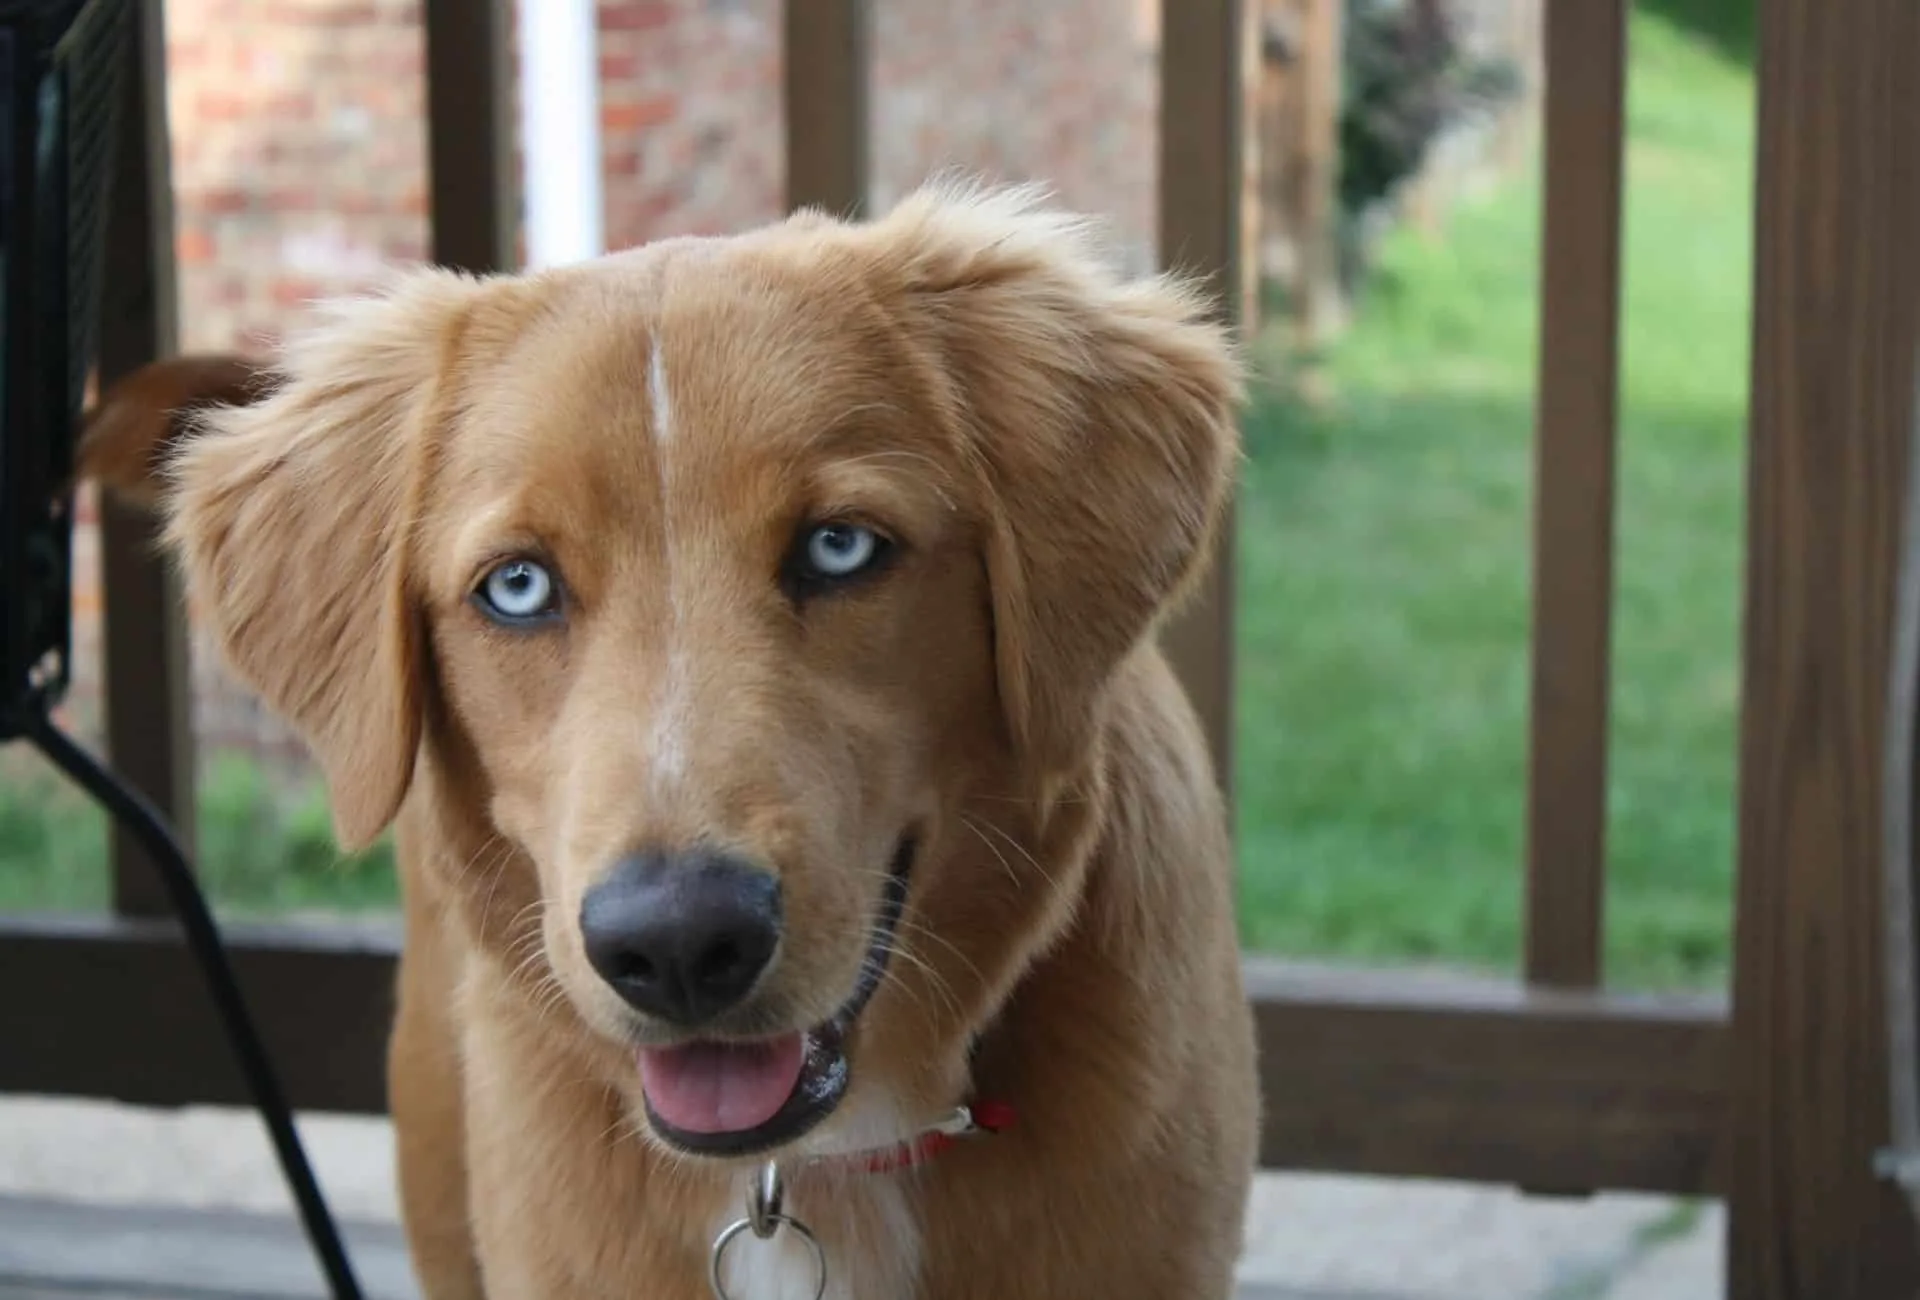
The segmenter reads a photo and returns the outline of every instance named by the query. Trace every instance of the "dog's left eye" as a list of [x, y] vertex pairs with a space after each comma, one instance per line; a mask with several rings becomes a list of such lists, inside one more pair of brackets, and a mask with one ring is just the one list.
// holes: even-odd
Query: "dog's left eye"
[[845, 522], [831, 522], [808, 526], [799, 533], [786, 566], [786, 578], [796, 596], [851, 581], [875, 570], [889, 554], [892, 545], [888, 539], [866, 526]]
[[549, 570], [532, 560], [516, 559], [501, 563], [487, 573], [474, 595], [476, 603], [497, 622], [510, 625], [523, 625], [541, 621], [558, 612], [558, 585]]
[[815, 528], [807, 535], [804, 550], [805, 566], [813, 577], [828, 579], [848, 578], [869, 566], [880, 552], [880, 539], [871, 530], [857, 525], [843, 524], [827, 524]]

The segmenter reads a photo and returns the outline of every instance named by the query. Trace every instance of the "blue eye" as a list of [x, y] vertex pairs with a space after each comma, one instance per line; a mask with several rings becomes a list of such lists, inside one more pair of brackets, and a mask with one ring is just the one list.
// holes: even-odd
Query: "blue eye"
[[882, 549], [880, 538], [866, 527], [847, 524], [827, 524], [816, 527], [806, 536], [803, 551], [803, 568], [807, 575], [815, 579], [835, 580], [851, 577], [871, 565]]
[[475, 597], [484, 611], [502, 623], [521, 624], [540, 620], [559, 611], [557, 584], [547, 569], [533, 560], [515, 559], [498, 565], [485, 576]]
[[792, 599], [802, 600], [875, 575], [892, 559], [895, 545], [889, 538], [863, 525], [843, 521], [805, 525], [796, 535], [782, 570], [782, 581]]

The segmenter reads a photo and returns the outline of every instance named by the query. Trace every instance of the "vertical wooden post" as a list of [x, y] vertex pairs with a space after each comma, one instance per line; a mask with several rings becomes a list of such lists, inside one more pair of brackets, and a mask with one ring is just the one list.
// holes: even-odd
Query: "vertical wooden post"
[[518, 264], [519, 204], [515, 146], [514, 81], [510, 42], [511, 0], [425, 0], [424, 15], [432, 258], [438, 264], [478, 273], [509, 270]]
[[[108, 755], [115, 768], [173, 822], [185, 844], [193, 843], [194, 773], [189, 648], [177, 585], [155, 546], [155, 520], [102, 494], [99, 516], [103, 591], [102, 636]], [[108, 221], [99, 348], [101, 390], [119, 377], [177, 349], [177, 311], [165, 62], [165, 21], [162, 0], [143, 0], [137, 6]], [[153, 865], [133, 837], [115, 824], [111, 846], [113, 908], [125, 915], [160, 915], [169, 911]]]
[[[1246, 0], [1163, 0], [1159, 194], [1159, 245], [1162, 265], [1204, 278], [1227, 322], [1237, 325], [1247, 317], [1246, 280], [1241, 271], [1244, 95], [1241, 77], [1248, 62]], [[1167, 649], [1206, 730], [1221, 786], [1230, 799], [1233, 788], [1233, 725], [1235, 522], [1230, 511], [1211, 567], [1191, 607], [1165, 630]]]
[[864, 216], [870, 199], [870, 139], [869, 104], [871, 17], [869, 0], [786, 0], [784, 7], [784, 99], [786, 134], [786, 197], [788, 210], [812, 206], [849, 219]]
[[1296, 314], [1301, 341], [1310, 348], [1324, 345], [1339, 330], [1344, 313], [1340, 271], [1339, 122], [1343, 77], [1344, 0], [1303, 0], [1295, 107], [1299, 117], [1293, 158], [1300, 173], [1291, 191], [1296, 206], [1291, 216], [1299, 259], [1299, 293]]
[[1250, 335], [1259, 329], [1263, 314], [1260, 247], [1262, 236], [1262, 165], [1266, 146], [1258, 126], [1263, 98], [1264, 49], [1263, 44], [1262, 0], [1244, 0], [1247, 9], [1240, 28], [1238, 86], [1241, 94], [1239, 143], [1240, 177], [1236, 188], [1241, 211], [1238, 228], [1239, 244], [1235, 265], [1240, 285], [1239, 295], [1242, 306], [1241, 331]]
[[1735, 1005], [1734, 1126], [1730, 1175], [1730, 1294], [1740, 1300], [1908, 1300], [1920, 1290], [1920, 1243], [1904, 1200], [1874, 1170], [1889, 1128], [1880, 842], [1884, 705], [1920, 312], [1920, 177], [1920, 8], [1910, 0], [1763, 0], [1759, 63], [1760, 124]]
[[1527, 825], [1526, 975], [1534, 984], [1591, 989], [1600, 979], [1606, 828], [1620, 270], [1627, 0], [1552, 5], [1547, 18], [1546, 169], [1534, 519], [1532, 698]]
[[1293, 293], [1292, 279], [1297, 277], [1299, 258], [1291, 208], [1295, 164], [1292, 125], [1296, 114], [1292, 102], [1299, 84], [1298, 37], [1292, 11], [1295, 0], [1261, 0], [1248, 22], [1258, 29], [1255, 39], [1259, 55], [1254, 77], [1254, 92], [1245, 131], [1257, 143], [1258, 177], [1254, 193], [1261, 220], [1258, 241], [1247, 241], [1254, 250], [1251, 266], [1262, 281], [1274, 269], [1272, 252], [1283, 249], [1288, 256], [1288, 291]]

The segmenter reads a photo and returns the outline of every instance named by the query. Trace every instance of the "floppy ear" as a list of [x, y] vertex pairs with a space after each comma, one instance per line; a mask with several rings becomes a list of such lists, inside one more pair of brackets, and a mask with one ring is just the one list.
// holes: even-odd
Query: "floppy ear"
[[167, 540], [180, 559], [189, 595], [233, 672], [302, 735], [328, 778], [337, 836], [348, 851], [366, 846], [392, 820], [410, 783], [421, 729], [420, 634], [408, 573], [407, 547], [419, 500], [443, 369], [453, 351], [474, 283], [449, 271], [408, 272], [379, 296], [333, 304], [318, 325], [285, 346], [278, 387], [254, 406], [208, 409], [168, 463]]
[[161, 483], [161, 466], [196, 409], [212, 405], [243, 405], [262, 397], [271, 384], [266, 367], [243, 357], [223, 353], [173, 356], [146, 364], [117, 380], [86, 415], [75, 456], [76, 479], [97, 482], [121, 498], [146, 507], [156, 506]]
[[1241, 370], [1230, 339], [1194, 288], [1168, 276], [1126, 283], [1099, 259], [1082, 220], [1041, 209], [1029, 189], [915, 194], [874, 229], [927, 310], [970, 447], [988, 487], [987, 554], [1001, 691], [1011, 732], [1037, 777], [1058, 776], [1082, 759], [1113, 673], [1203, 569], [1228, 496], [1237, 457]]

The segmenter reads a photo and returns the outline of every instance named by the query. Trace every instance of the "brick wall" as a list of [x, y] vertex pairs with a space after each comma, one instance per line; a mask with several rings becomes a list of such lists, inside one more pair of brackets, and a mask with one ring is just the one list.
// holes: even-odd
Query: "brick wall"
[[[188, 350], [267, 347], [312, 297], [361, 288], [384, 264], [421, 260], [428, 245], [419, 0], [169, 0], [167, 11], [182, 346]], [[1153, 222], [1154, 5], [1147, 0], [876, 0], [874, 91], [875, 200], [882, 206], [937, 170], [956, 166], [1005, 180], [1045, 179], [1067, 204], [1104, 215], [1137, 265], [1147, 262]], [[782, 195], [779, 0], [599, 0], [607, 242], [616, 248], [671, 234], [726, 232], [776, 217]], [[236, 746], [285, 758], [298, 752], [282, 729], [200, 655], [196, 667], [197, 725], [205, 748]], [[97, 717], [98, 594], [88, 579], [76, 597], [76, 680], [71, 709], [82, 727]], [[89, 576], [95, 538], [84, 501], [78, 558]]]

